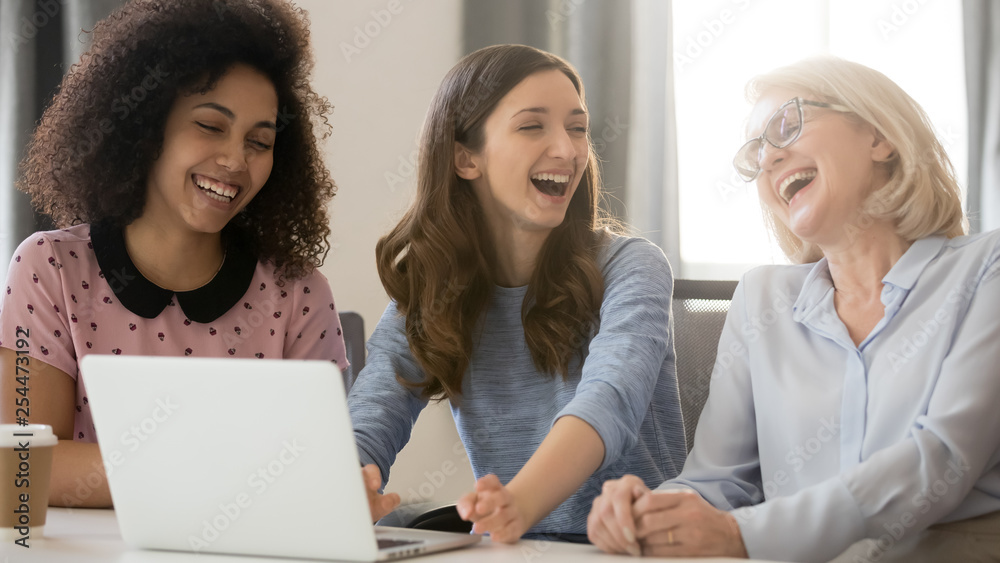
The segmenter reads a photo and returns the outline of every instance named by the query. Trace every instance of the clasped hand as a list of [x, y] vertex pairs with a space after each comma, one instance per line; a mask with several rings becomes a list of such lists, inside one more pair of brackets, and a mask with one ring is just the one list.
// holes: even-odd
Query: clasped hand
[[492, 540], [505, 543], [515, 543], [530, 527], [529, 520], [524, 509], [518, 502], [510, 488], [502, 484], [497, 476], [491, 474], [482, 477], [476, 482], [475, 491], [463, 495], [458, 501], [456, 507], [461, 518], [473, 522], [473, 533], [489, 533]]
[[729, 513], [716, 509], [695, 492], [688, 490], [651, 491], [638, 477], [627, 475], [620, 479], [605, 482], [602, 492], [594, 501], [588, 520], [588, 538], [599, 548], [610, 553], [658, 556], [715, 556], [748, 557], [735, 518]]

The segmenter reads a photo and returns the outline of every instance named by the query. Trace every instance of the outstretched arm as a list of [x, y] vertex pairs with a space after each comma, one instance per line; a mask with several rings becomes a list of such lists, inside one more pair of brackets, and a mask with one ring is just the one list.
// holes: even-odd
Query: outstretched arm
[[368, 362], [357, 378], [348, 396], [348, 403], [363, 473], [363, 480], [367, 491], [372, 521], [379, 520], [398, 506], [400, 499], [398, 494], [379, 494], [389, 477], [389, 471], [397, 454], [408, 441], [412, 427], [426, 402], [416, 397], [413, 391], [404, 387], [397, 379], [397, 374], [419, 380], [422, 376], [416, 361], [409, 352], [404, 323], [393, 302], [387, 308], [368, 343]]
[[474, 523], [474, 531], [478, 533], [490, 533], [492, 540], [508, 543], [516, 542], [524, 533], [578, 490], [600, 465], [604, 457], [604, 445], [599, 435], [589, 424], [574, 416], [564, 416], [557, 421], [539, 447], [524, 466], [505, 487], [495, 475], [487, 475], [477, 481], [476, 490], [463, 496], [456, 506], [461, 517]]
[[[620, 239], [607, 247], [608, 258], [603, 270], [605, 284], [597, 332], [590, 340], [574, 396], [558, 414], [546, 437], [518, 473], [504, 487], [494, 476], [486, 476], [477, 483], [476, 491], [463, 498], [459, 505], [460, 515], [475, 522], [477, 530], [490, 532], [495, 540], [512, 542], [577, 492], [595, 472], [607, 469], [622, 461], [642, 439], [640, 428], [647, 416], [651, 402], [659, 400], [662, 411], [676, 410], [677, 426], [664, 428], [664, 442], [657, 445], [663, 458], [679, 467], [682, 459], [672, 459], [671, 453], [683, 452], [683, 434], [672, 379], [672, 344], [670, 326], [672, 279], [669, 266], [660, 249], [641, 239]], [[670, 467], [662, 467], [663, 472], [669, 474]]]

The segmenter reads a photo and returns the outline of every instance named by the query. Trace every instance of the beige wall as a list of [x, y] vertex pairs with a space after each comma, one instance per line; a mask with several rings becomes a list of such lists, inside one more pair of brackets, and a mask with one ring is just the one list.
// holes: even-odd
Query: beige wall
[[[461, 51], [461, 0], [296, 0], [311, 16], [313, 45], [316, 53], [315, 88], [336, 106], [330, 120], [333, 130], [325, 145], [326, 161], [339, 188], [331, 209], [332, 249], [322, 272], [330, 279], [338, 308], [361, 312], [369, 335], [388, 301], [374, 268], [374, 250], [378, 237], [391, 228], [413, 197], [414, 179], [409, 162], [415, 162], [416, 139], [428, 104], [445, 73], [459, 58]], [[430, 405], [420, 417], [409, 445], [403, 450], [392, 470], [388, 490], [401, 493], [405, 502], [420, 496], [434, 500], [453, 500], [473, 486], [472, 474], [446, 405]]]

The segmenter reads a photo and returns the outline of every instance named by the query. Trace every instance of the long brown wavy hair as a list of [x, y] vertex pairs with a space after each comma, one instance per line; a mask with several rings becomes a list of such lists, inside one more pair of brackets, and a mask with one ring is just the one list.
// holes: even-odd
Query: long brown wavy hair
[[233, 64], [245, 63], [269, 77], [278, 93], [279, 111], [272, 172], [260, 192], [226, 228], [224, 234], [239, 232], [258, 259], [271, 261], [278, 269], [280, 277], [301, 278], [322, 263], [329, 249], [327, 206], [336, 189], [317, 147], [316, 130], [328, 137], [330, 103], [312, 90], [309, 79], [314, 64], [309, 39], [309, 22], [305, 12], [284, 0], [133, 0], [96, 25], [92, 33], [92, 46], [68, 72], [34, 133], [20, 168], [18, 188], [29, 194], [35, 207], [52, 218], [57, 227], [107, 220], [124, 227], [141, 215], [146, 199], [147, 176], [162, 147], [166, 117], [177, 96], [208, 91]]
[[[585, 106], [583, 82], [571, 65], [560, 57], [523, 45], [502, 45], [483, 48], [463, 58], [445, 77], [427, 113], [420, 146], [416, 199], [397, 226], [376, 244], [377, 267], [382, 283], [404, 318], [409, 347], [426, 375], [421, 382], [399, 381], [420, 390], [424, 398], [460, 400], [463, 378], [473, 350], [473, 337], [495, 286], [495, 255], [483, 212], [471, 184], [457, 175], [454, 164], [456, 141], [473, 152], [479, 152], [485, 144], [484, 123], [502, 98], [525, 78], [537, 72], [555, 69], [569, 77]], [[543, 373], [568, 377], [570, 362], [595, 330], [605, 287], [596, 260], [607, 222], [599, 216], [600, 176], [593, 149], [563, 223], [551, 232], [540, 253], [521, 309], [525, 336], [534, 364]]]

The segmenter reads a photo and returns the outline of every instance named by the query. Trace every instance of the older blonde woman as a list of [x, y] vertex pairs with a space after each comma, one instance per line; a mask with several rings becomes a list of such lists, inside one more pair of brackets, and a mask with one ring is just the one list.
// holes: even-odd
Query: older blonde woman
[[[754, 79], [747, 90], [754, 104], [746, 142], [733, 163], [746, 181], [755, 181], [773, 231], [795, 266], [764, 266], [746, 273], [737, 288], [721, 339], [709, 398], [701, 416], [693, 450], [680, 476], [652, 492], [631, 476], [605, 483], [603, 494], [595, 500], [588, 523], [589, 538], [605, 551], [654, 555], [725, 555], [796, 561], [825, 561], [838, 556], [847, 561], [963, 560], [1000, 554], [1000, 320], [1000, 231], [965, 237], [959, 190], [949, 162], [922, 109], [892, 81], [870, 68], [835, 58], [809, 59]], [[785, 298], [794, 306], [775, 308]]]

